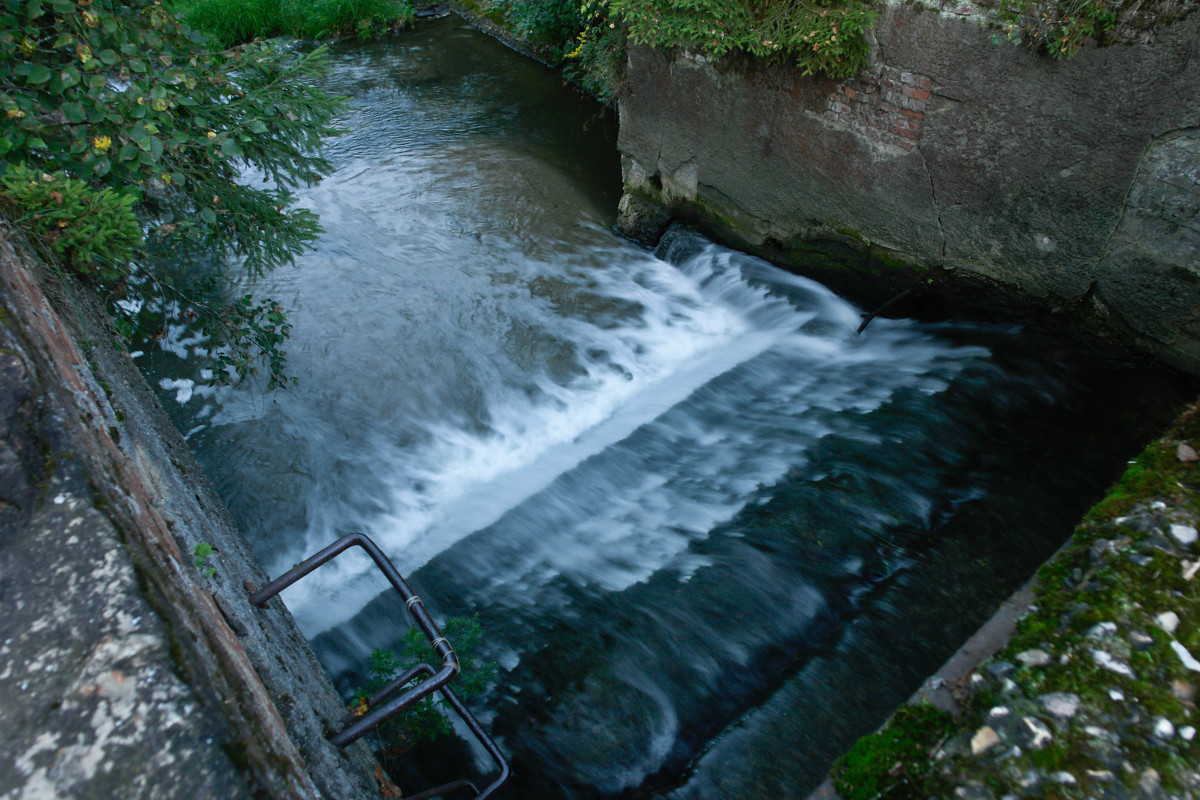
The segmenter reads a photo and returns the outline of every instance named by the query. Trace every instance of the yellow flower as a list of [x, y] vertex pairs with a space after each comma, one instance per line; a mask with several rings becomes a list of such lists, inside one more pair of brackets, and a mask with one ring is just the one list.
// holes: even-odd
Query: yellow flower
[[11, 119], [19, 119], [26, 117], [25, 112], [20, 109], [16, 108], [11, 108], [6, 111], [7, 117]]
[[210, 130], [206, 134], [207, 138], [212, 139], [213, 139], [217, 138], [217, 135], [215, 131]]
[[36, 43], [31, 40], [27, 37], [24, 37], [20, 43], [19, 47], [23, 55], [27, 56], [33, 53], [36, 49]]
[[169, 106], [168, 100], [163, 99], [158, 99], [152, 102], [152, 106], [155, 111], [165, 111]]
[[170, 185], [171, 181], [171, 177], [169, 173], [165, 172], [160, 175], [162, 182], [166, 185]]
[[93, 138], [93, 145], [96, 150], [103, 152], [108, 150], [112, 143], [110, 137], [101, 135]]

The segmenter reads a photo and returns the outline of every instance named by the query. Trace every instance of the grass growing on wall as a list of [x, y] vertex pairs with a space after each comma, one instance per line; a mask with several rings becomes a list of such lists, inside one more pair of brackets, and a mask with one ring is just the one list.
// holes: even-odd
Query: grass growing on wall
[[410, 0], [178, 0], [173, 8], [190, 27], [207, 34], [223, 46], [227, 47], [261, 38], [284, 36], [296, 38], [324, 38], [334, 36], [355, 36], [360, 39], [378, 38], [391, 29], [407, 25], [414, 18]]
[[997, 12], [998, 20], [1008, 40], [1025, 44], [1059, 59], [1070, 58], [1088, 43], [1109, 44], [1120, 41], [1136, 42], [1152, 28], [1178, 20], [1200, 7], [1200, 0], [1016, 0], [1016, 2], [1001, 5]]
[[866, 64], [869, 54], [866, 32], [875, 21], [871, 4], [857, 0], [584, 0], [585, 8], [604, 8], [611, 17], [626, 25], [632, 43], [663, 47], [680, 47], [718, 57], [733, 52], [742, 52], [765, 59], [791, 60], [807, 75], [818, 74], [836, 78], [850, 78]]

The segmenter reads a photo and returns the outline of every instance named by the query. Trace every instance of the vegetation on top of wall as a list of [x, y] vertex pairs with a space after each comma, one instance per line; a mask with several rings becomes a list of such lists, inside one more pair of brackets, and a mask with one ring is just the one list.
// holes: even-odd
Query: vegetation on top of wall
[[1070, 58], [1088, 43], [1110, 44], [1119, 41], [1136, 41], [1156, 25], [1167, 24], [1180, 18], [1200, 7], [1200, 0], [1018, 0], [1000, 5], [997, 15], [1006, 36], [1012, 41], [1025, 43], [1056, 58]]
[[296, 38], [322, 38], [353, 35], [362, 40], [378, 38], [390, 31], [410, 24], [414, 15], [410, 0], [279, 0], [177, 0], [172, 7], [188, 26], [208, 34], [224, 47], [276, 36]]
[[[78, 277], [90, 281], [119, 308], [144, 308], [168, 295], [193, 318], [199, 316], [214, 342], [219, 377], [250, 375], [265, 355], [269, 386], [284, 382], [281, 343], [288, 327], [281, 308], [269, 299], [256, 303], [237, 290], [237, 282], [288, 262], [318, 236], [319, 226], [313, 212], [291, 208], [291, 188], [317, 181], [330, 170], [320, 155], [321, 137], [332, 133], [339, 102], [313, 85], [324, 66], [323, 51], [284, 50], [262, 43], [218, 51], [156, 1], [8, 0], [0, 11], [0, 156], [4, 157], [5, 203], [30, 240], [52, 256], [82, 249], [80, 243], [106, 230], [99, 214], [62, 215], [68, 203], [78, 209], [113, 207], [113, 225], [122, 209], [136, 211], [144, 235], [134, 259], [126, 246], [128, 237], [116, 236], [75, 264]], [[204, 299], [184, 295], [177, 281], [191, 264], [210, 277]], [[169, 254], [179, 273], [155, 266], [154, 254]], [[241, 182], [244, 171], [255, 170], [269, 182]], [[38, 222], [52, 220], [51, 230]]]
[[627, 26], [630, 41], [636, 44], [697, 50], [715, 58], [733, 52], [743, 52], [760, 58], [792, 60], [807, 75], [818, 74], [841, 79], [852, 77], [867, 63], [870, 49], [865, 35], [875, 19], [871, 4], [857, 0], [584, 0], [584, 9], [604, 8], [613, 19]]

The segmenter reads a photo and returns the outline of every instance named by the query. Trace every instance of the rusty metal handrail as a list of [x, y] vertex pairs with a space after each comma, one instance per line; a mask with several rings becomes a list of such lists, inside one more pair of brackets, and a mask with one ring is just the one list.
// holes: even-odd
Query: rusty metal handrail
[[[438, 691], [460, 717], [483, 747], [484, 747], [500, 769], [500, 774], [483, 792], [479, 792], [471, 782], [462, 780], [427, 790], [418, 794], [407, 796], [408, 800], [423, 800], [444, 795], [462, 788], [470, 788], [476, 795], [475, 800], [483, 800], [495, 792], [508, 778], [510, 774], [509, 765], [498, 747], [471, 713], [449, 687], [445, 686]], [[424, 663], [412, 668], [392, 681], [368, 700], [368, 707], [385, 700], [390, 695], [421, 674], [432, 675], [433, 669]]]
[[[501, 751], [480, 724], [447, 685], [460, 670], [460, 665], [449, 641], [443, 636], [422, 602], [379, 547], [368, 537], [360, 532], [344, 536], [249, 595], [250, 603], [261, 608], [274, 596], [352, 547], [358, 546], [363, 548], [399, 594], [412, 618], [443, 662], [442, 667], [436, 670], [428, 664], [419, 664], [393, 680], [368, 700], [368, 712], [331, 737], [329, 741], [338, 747], [345, 747], [379, 725], [436, 691], [441, 694], [500, 768], [500, 776], [480, 794], [469, 781], [457, 781], [414, 795], [411, 800], [436, 797], [463, 788], [470, 788], [476, 792], [476, 800], [485, 800], [509, 778], [510, 768]], [[422, 674], [429, 678], [405, 691], [404, 686]]]
[[368, 553], [402, 598], [411, 616], [443, 661], [443, 666], [428, 680], [367, 713], [329, 739], [335, 746], [345, 747], [379, 725], [445, 685], [460, 669], [458, 661], [448, 641], [443, 637], [421, 601], [387, 557], [370, 538], [360, 533], [352, 533], [345, 536], [295, 566], [251, 595], [248, 600], [254, 605], [262, 607], [277, 594], [350, 548], [358, 545]]

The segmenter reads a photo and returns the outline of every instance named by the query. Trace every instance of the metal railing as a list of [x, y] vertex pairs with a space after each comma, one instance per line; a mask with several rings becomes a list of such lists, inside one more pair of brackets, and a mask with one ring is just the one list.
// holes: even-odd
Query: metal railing
[[[470, 781], [461, 780], [408, 796], [408, 800], [426, 800], [470, 787], [477, 800], [483, 800], [495, 792], [510, 776], [510, 768], [501, 751], [480, 724], [447, 685], [459, 672], [460, 666], [451, 644], [441, 633], [422, 602], [386, 556], [370, 538], [360, 533], [352, 533], [343, 537], [295, 566], [249, 596], [250, 603], [261, 608], [280, 592], [352, 547], [362, 547], [396, 590], [417, 627], [424, 635], [442, 661], [440, 669], [423, 663], [410, 669], [390, 682], [368, 700], [368, 711], [329, 738], [335, 746], [344, 747], [431, 694], [438, 691], [500, 768], [500, 775], [480, 793]], [[421, 675], [427, 678], [413, 686], [404, 688]]]

